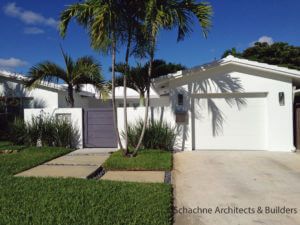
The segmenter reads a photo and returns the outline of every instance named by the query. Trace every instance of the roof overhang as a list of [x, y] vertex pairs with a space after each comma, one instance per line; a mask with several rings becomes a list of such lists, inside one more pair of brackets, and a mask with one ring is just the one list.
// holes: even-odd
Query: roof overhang
[[[0, 77], [2, 77], [9, 80], [14, 81], [21, 83], [29, 79], [29, 78], [21, 74], [8, 72], [9, 71], [0, 70]], [[66, 91], [66, 87], [63, 86], [63, 85], [56, 83], [42, 81], [38, 86], [39, 88], [50, 89], [56, 91]]]
[[193, 75], [199, 75], [204, 74], [210, 71], [218, 69], [225, 71], [223, 72], [228, 72], [241, 69], [250, 71], [257, 71], [277, 75], [279, 79], [290, 78], [295, 86], [300, 86], [300, 71], [283, 67], [262, 63], [257, 62], [244, 59], [237, 58], [232, 56], [227, 57], [220, 60], [209, 63], [186, 70], [163, 76], [153, 79], [153, 87], [161, 94], [166, 94], [168, 87], [168, 85], [171, 81], [185, 79]]

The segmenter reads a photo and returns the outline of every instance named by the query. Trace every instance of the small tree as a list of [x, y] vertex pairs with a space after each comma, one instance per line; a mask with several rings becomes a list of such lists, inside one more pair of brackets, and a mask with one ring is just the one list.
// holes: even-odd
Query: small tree
[[[133, 67], [129, 67], [127, 78], [127, 86], [137, 91], [140, 95], [140, 105], [143, 106], [145, 105], [145, 96], [148, 84], [149, 78], [148, 80], [148, 75], [149, 63], [144, 64], [146, 65], [137, 64], [137, 66]], [[187, 68], [186, 67], [180, 64], [171, 63], [167, 63], [167, 62], [161, 59], [158, 59], [153, 61], [153, 72], [151, 78], [156, 78], [160, 76], [169, 74], [170, 73], [174, 73], [180, 70], [184, 70]], [[117, 72], [122, 74], [117, 78], [116, 82], [118, 86], [122, 86], [123, 84], [124, 77], [125, 71], [125, 66], [122, 64], [117, 64], [116, 69]]]
[[29, 88], [34, 88], [43, 82], [60, 81], [60, 80], [67, 84], [67, 88], [68, 94], [67, 101], [71, 107], [74, 107], [74, 91], [80, 91], [82, 85], [87, 84], [91, 84], [95, 86], [100, 92], [100, 93], [104, 98], [107, 94], [107, 88], [103, 77], [101, 73], [101, 68], [100, 64], [96, 62], [93, 58], [89, 56], [85, 56], [80, 58], [75, 61], [69, 56], [62, 51], [62, 54], [64, 59], [65, 69], [56, 64], [52, 62], [48, 61], [43, 62], [31, 67], [28, 73], [29, 78], [25, 80], [25, 86]]

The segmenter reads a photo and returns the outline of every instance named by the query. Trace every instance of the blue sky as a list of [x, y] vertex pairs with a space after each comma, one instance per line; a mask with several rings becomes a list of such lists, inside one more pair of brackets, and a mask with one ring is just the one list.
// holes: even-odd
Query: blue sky
[[[238, 0], [211, 0], [214, 9], [213, 26], [207, 40], [202, 37], [200, 29], [195, 25], [194, 33], [188, 37], [182, 42], [176, 43], [176, 31], [161, 32], [159, 36], [156, 58], [161, 58], [171, 62], [181, 63], [189, 67], [194, 66], [220, 58], [221, 54], [228, 48], [235, 47], [239, 50], [243, 50], [259, 39], [263, 41], [283, 41], [295, 45], [300, 45], [300, 15], [299, 11], [300, 7], [300, 0], [288, 0], [284, 1], [274, 0]], [[20, 72], [26, 74], [29, 68], [33, 65], [44, 60], [51, 60], [61, 65], [62, 59], [59, 48], [60, 43], [65, 50], [75, 58], [85, 55], [92, 55], [100, 61], [103, 67], [103, 72], [106, 77], [109, 78], [110, 57], [101, 55], [90, 49], [89, 44], [88, 37], [85, 31], [74, 23], [71, 24], [67, 37], [63, 40], [59, 37], [56, 25], [60, 12], [69, 4], [76, 2], [75, 0], [53, 0], [49, 1], [33, 0], [17, 0], [13, 1], [5, 0], [1, 0], [0, 5], [0, 27], [1, 31], [0, 40], [0, 68], [16, 72]], [[118, 56], [118, 61], [123, 60], [124, 56], [122, 50]], [[137, 60], [133, 59], [130, 61], [134, 64]]]

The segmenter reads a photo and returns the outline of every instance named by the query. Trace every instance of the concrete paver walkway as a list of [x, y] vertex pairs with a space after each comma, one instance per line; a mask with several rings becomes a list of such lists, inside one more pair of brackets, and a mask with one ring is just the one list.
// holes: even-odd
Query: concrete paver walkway
[[164, 183], [165, 172], [163, 171], [109, 171], [105, 173], [105, 175], [100, 179], [103, 180], [123, 181], [131, 182], [160, 183]]
[[68, 154], [55, 159], [45, 163], [41, 165], [20, 173], [15, 176], [36, 177], [65, 177], [82, 178], [86, 178], [97, 170], [109, 156], [109, 152], [115, 149], [104, 149], [98, 148], [100, 149], [82, 149], [74, 151]]

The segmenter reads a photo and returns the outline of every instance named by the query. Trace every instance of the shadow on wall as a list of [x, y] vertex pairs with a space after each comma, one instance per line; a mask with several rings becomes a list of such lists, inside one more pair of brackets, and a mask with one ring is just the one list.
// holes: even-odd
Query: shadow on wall
[[[223, 124], [225, 120], [225, 117], [222, 111], [218, 106], [215, 101], [213, 96], [208, 94], [225, 94], [224, 101], [231, 107], [235, 107], [239, 110], [246, 105], [246, 100], [236, 95], [229, 95], [231, 94], [244, 92], [242, 85], [239, 78], [235, 78], [228, 74], [222, 74], [224, 75], [204, 76], [198, 77], [198, 80], [186, 84], [186, 89], [182, 86], [179, 87], [170, 91], [171, 108], [174, 113], [179, 110], [186, 112], [191, 112], [191, 129], [187, 129], [189, 124], [188, 125], [189, 118], [186, 118], [186, 122], [182, 123], [177, 123], [176, 128], [180, 137], [181, 150], [184, 150], [186, 146], [186, 142], [191, 134], [190, 135], [189, 130], [192, 130], [194, 136], [195, 123], [195, 119], [200, 119], [204, 116], [200, 114], [202, 110], [194, 110], [197, 109], [203, 109], [204, 107], [197, 102], [194, 98], [200, 98], [205, 96], [206, 102], [206, 107], [208, 112], [211, 116], [212, 135], [217, 136], [223, 132]], [[178, 109], [178, 100], [177, 98], [178, 94], [183, 94], [183, 106]], [[195, 138], [192, 136], [192, 141], [194, 142]], [[191, 145], [194, 146], [194, 143]], [[187, 113], [187, 117], [189, 116]]]
[[46, 102], [42, 99], [39, 98], [35, 96], [30, 96], [28, 95], [28, 91], [24, 86], [23, 84], [19, 83], [15, 83], [15, 85], [12, 84], [12, 82], [4, 81], [3, 82], [3, 92], [1, 93], [4, 97], [9, 98], [33, 98], [31, 104], [31, 108], [46, 108]]

